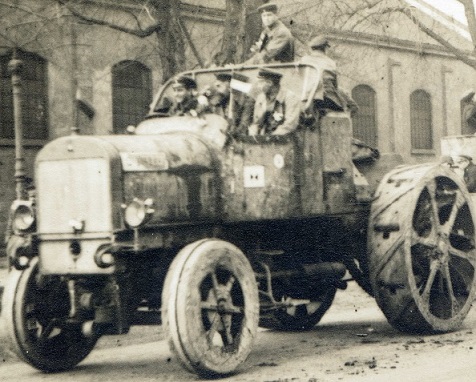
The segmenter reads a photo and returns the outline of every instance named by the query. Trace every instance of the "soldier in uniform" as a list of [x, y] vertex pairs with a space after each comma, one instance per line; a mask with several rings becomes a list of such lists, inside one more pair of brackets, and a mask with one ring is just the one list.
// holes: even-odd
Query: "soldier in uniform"
[[258, 41], [251, 47], [252, 57], [245, 62], [247, 64], [258, 64], [274, 62], [292, 62], [294, 59], [294, 39], [290, 31], [278, 17], [278, 6], [274, 3], [266, 3], [257, 9], [261, 13], [261, 17], [264, 28]]
[[300, 100], [294, 93], [281, 87], [280, 83], [282, 75], [280, 73], [266, 69], [260, 69], [258, 76], [258, 86], [261, 92], [257, 96], [254, 108], [253, 124], [249, 127], [249, 135], [267, 134], [276, 135], [283, 135], [294, 131], [298, 126], [300, 111]]
[[240, 82], [245, 85], [248, 81], [248, 77], [237, 73], [233, 74], [224, 72], [215, 74], [216, 78], [212, 88], [206, 89], [198, 99], [200, 104], [205, 106], [205, 111], [213, 113], [221, 116], [228, 120], [231, 126], [230, 133], [237, 135], [247, 132], [248, 127], [251, 122], [254, 104], [254, 100], [245, 94], [245, 90], [239, 91], [231, 89], [231, 83], [232, 79]]
[[461, 174], [467, 186], [469, 192], [472, 193], [476, 192], [476, 164], [473, 163], [471, 156], [461, 154], [454, 157], [453, 159], [456, 172]]
[[462, 115], [463, 123], [462, 134], [472, 134], [476, 133], [476, 110], [475, 91], [471, 90], [461, 99], [462, 109]]
[[[330, 46], [328, 39], [324, 36], [320, 35], [312, 39], [309, 44], [309, 48], [311, 49], [311, 54], [301, 58], [301, 62], [305, 64], [311, 64], [319, 66], [323, 71], [321, 84], [319, 86], [315, 95], [316, 105], [318, 109], [328, 109], [338, 111], [343, 111], [346, 107], [346, 100], [338, 89], [337, 80], [337, 66], [334, 60], [327, 55], [327, 50]], [[355, 105], [355, 102], [351, 103]]]
[[186, 115], [197, 116], [198, 114], [197, 110], [198, 104], [197, 98], [195, 97], [195, 93], [197, 89], [197, 84], [193, 78], [185, 76], [182, 76], [175, 79], [172, 85], [174, 94], [174, 97], [168, 110], [168, 116], [182, 116]]

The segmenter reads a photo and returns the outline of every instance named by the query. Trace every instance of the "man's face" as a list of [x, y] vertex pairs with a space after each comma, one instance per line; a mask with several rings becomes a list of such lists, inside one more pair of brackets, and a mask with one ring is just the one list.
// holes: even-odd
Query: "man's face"
[[191, 90], [186, 89], [184, 86], [178, 85], [173, 88], [174, 96], [175, 99], [177, 103], [181, 103], [182, 102], [191, 95]]
[[463, 170], [469, 165], [469, 161], [467, 158], [461, 157], [456, 157], [454, 160], [454, 162], [455, 166]]
[[219, 94], [223, 96], [228, 96], [230, 93], [230, 84], [228, 81], [224, 81], [216, 80], [214, 84], [214, 87]]
[[278, 17], [276, 13], [268, 11], [263, 11], [261, 14], [261, 16], [262, 22], [265, 27], [269, 27], [273, 25], [278, 19]]

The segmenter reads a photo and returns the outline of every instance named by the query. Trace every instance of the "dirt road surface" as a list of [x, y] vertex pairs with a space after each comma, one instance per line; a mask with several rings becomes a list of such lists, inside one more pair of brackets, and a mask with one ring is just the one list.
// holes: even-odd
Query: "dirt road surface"
[[[311, 331], [304, 333], [285, 333], [264, 330], [260, 332], [250, 357], [237, 373], [221, 380], [239, 382], [313, 382], [354, 381], [399, 382], [403, 381], [436, 382], [467, 382], [476, 380], [476, 309], [471, 311], [461, 330], [448, 334], [428, 336], [418, 336], [404, 335], [391, 328], [376, 305], [374, 300], [359, 289], [357, 285], [351, 284], [347, 290], [338, 292], [335, 302], [320, 324]], [[199, 381], [198, 377], [185, 371], [171, 355], [158, 327], [135, 327], [128, 336], [103, 337], [96, 349], [73, 371], [60, 374], [43, 374], [25, 364], [19, 362], [7, 352], [3, 351], [3, 363], [0, 367], [0, 381], [56, 381], [67, 382], [98, 381], [102, 382], [127, 380], [136, 381]]]

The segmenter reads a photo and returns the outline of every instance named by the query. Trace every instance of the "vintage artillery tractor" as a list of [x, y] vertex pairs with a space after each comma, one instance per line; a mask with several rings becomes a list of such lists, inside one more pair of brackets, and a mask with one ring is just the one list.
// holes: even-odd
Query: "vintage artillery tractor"
[[[174, 357], [187, 369], [204, 377], [222, 376], [239, 370], [251, 351], [258, 326], [281, 330], [308, 330], [315, 326], [332, 304], [337, 289], [344, 289], [352, 279], [374, 298], [392, 326], [404, 332], [421, 333], [444, 332], [458, 329], [468, 312], [475, 295], [475, 211], [463, 179], [451, 169], [437, 163], [404, 166], [397, 155], [379, 155], [378, 151], [352, 139], [350, 116], [345, 112], [318, 110], [315, 100], [321, 77], [320, 67], [293, 63], [267, 65], [282, 74], [282, 86], [294, 92], [303, 105], [298, 129], [286, 135], [247, 135], [222, 116], [204, 111], [194, 116], [168, 116], [165, 107], [172, 94], [172, 81], [167, 82], [156, 96], [146, 119], [125, 135], [87, 136], [75, 133], [51, 141], [38, 153], [35, 166], [36, 201], [16, 200], [12, 209], [13, 235], [8, 249], [12, 268], [5, 290], [2, 311], [13, 350], [26, 362], [45, 372], [65, 371], [74, 367], [90, 353], [101, 335], [126, 334], [132, 325], [162, 323]], [[234, 100], [253, 100], [259, 65], [191, 71], [183, 74], [195, 78], [199, 90], [213, 84], [217, 71], [233, 74], [232, 84]]]

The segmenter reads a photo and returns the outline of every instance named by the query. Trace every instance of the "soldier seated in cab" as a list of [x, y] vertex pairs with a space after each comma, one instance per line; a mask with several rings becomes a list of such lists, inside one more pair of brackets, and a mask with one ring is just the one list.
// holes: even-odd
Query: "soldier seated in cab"
[[[246, 132], [252, 118], [254, 100], [246, 94], [252, 85], [248, 83], [248, 77], [240, 74], [233, 74], [226, 72], [215, 73], [215, 80], [213, 86], [204, 90], [198, 98], [199, 103], [205, 111], [219, 115], [228, 120], [230, 127], [229, 132], [233, 135], [239, 135]], [[232, 80], [234, 85], [232, 89]]]
[[175, 78], [172, 84], [173, 94], [173, 98], [165, 97], [158, 107], [154, 111], [165, 116], [198, 116], [200, 110], [196, 95], [197, 89], [197, 83], [193, 78], [186, 76], [182, 76]]
[[249, 135], [282, 135], [287, 134], [293, 131], [298, 127], [301, 103], [297, 95], [281, 86], [281, 73], [267, 69], [261, 69], [258, 74], [258, 79], [257, 86], [260, 92], [256, 98], [254, 109], [253, 121], [248, 131]]

